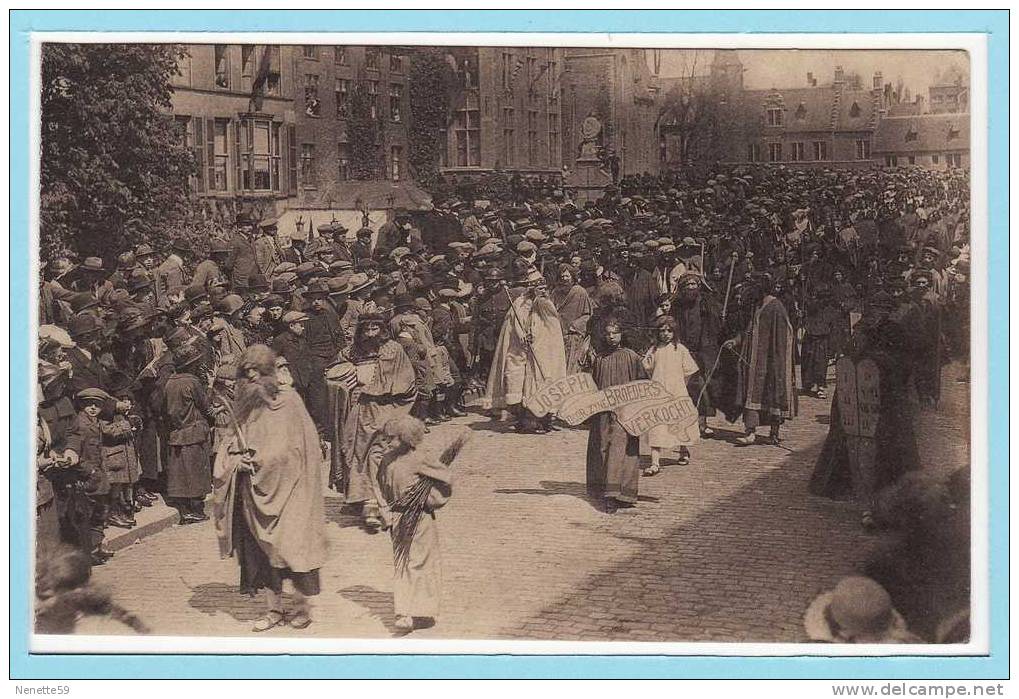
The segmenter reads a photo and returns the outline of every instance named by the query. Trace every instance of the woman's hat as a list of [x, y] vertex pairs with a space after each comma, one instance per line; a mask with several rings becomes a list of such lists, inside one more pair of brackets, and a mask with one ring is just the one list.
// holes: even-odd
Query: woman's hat
[[889, 594], [881, 585], [869, 578], [861, 576], [850, 576], [841, 579], [834, 589], [818, 596], [808, 608], [804, 618], [804, 627], [811, 640], [864, 643], [911, 642], [920, 641], [909, 633], [901, 616], [893, 607]]

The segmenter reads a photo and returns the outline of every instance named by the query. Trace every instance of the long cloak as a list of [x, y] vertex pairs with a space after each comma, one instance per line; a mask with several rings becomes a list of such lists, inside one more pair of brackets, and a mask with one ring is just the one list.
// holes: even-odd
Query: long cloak
[[568, 288], [559, 286], [552, 290], [551, 298], [559, 315], [563, 332], [568, 374], [578, 373], [580, 361], [589, 345], [588, 334], [588, 323], [593, 313], [593, 304], [587, 290], [577, 283]]
[[[639, 465], [639, 439], [628, 434], [611, 411], [594, 415], [590, 420], [586, 465], [587, 492], [594, 497], [606, 498], [610, 497], [620, 501], [635, 503], [638, 497]], [[599, 389], [647, 378], [639, 355], [627, 348], [620, 348], [608, 354], [594, 358], [592, 375]]]
[[342, 481], [346, 502], [352, 504], [374, 500], [367, 473], [366, 462], [367, 449], [373, 435], [392, 415], [409, 413], [415, 397], [415, 375], [412, 363], [399, 343], [389, 340], [381, 344], [377, 357], [352, 357], [352, 363], [362, 372], [373, 377], [370, 381], [351, 390], [342, 382], [330, 381], [330, 404], [332, 444], [330, 471], [330, 485], [337, 488]]
[[217, 452], [214, 471], [214, 514], [221, 555], [226, 558], [234, 553], [236, 543], [233, 531], [234, 507], [241, 506], [246, 524], [273, 567], [298, 572], [309, 572], [320, 568], [326, 560], [326, 547], [322, 463], [317, 431], [299, 395], [292, 389], [284, 388], [269, 405], [252, 413], [239, 427], [248, 448], [254, 449], [255, 471], [247, 480], [250, 486], [237, 493], [239, 459], [229, 452], [237, 450], [238, 439], [224, 440]]
[[[566, 357], [561, 322], [552, 302], [546, 298], [524, 294], [515, 299], [504, 321], [491, 366], [484, 405], [497, 409], [519, 404], [544, 382], [566, 377]], [[529, 332], [534, 342], [528, 346], [526, 341]]]
[[797, 398], [792, 358], [793, 332], [785, 309], [776, 298], [768, 296], [754, 315], [743, 339], [742, 354], [746, 371], [741, 374], [741, 403], [744, 410], [753, 410], [767, 416], [787, 418], [795, 417], [797, 410]]

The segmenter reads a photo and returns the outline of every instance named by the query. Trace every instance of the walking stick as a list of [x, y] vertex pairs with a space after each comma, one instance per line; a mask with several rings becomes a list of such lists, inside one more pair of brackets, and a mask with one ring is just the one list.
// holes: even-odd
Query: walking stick
[[506, 295], [510, 305], [510, 310], [517, 324], [524, 333], [525, 337], [524, 345], [531, 357], [540, 376], [541, 383], [545, 381], [545, 377], [532, 346], [528, 340], [529, 332], [525, 328], [522, 321], [517, 313], [515, 306], [513, 304], [513, 300], [509, 293], [507, 288], [503, 286], [503, 290]]
[[724, 323], [727, 312], [727, 306], [730, 295], [731, 287], [734, 271], [734, 267], [738, 254], [734, 251], [731, 256], [730, 267], [726, 289], [721, 317], [722, 322]]

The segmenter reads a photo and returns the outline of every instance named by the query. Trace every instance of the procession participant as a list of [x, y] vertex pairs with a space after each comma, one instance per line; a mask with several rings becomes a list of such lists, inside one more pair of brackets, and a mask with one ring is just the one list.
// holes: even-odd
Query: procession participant
[[827, 373], [829, 363], [836, 353], [833, 347], [832, 335], [836, 326], [841, 320], [841, 314], [833, 305], [828, 285], [821, 284], [816, 287], [811, 297], [807, 299], [806, 304], [801, 356], [801, 373], [803, 388], [819, 399], [826, 399]]
[[204, 364], [205, 355], [197, 343], [186, 343], [174, 352], [174, 372], [166, 381], [162, 391], [161, 416], [167, 429], [168, 456], [166, 466], [166, 501], [178, 510], [180, 525], [206, 521], [208, 517], [204, 510], [204, 499], [211, 492], [210, 455], [209, 435], [213, 415], [206, 391], [206, 374], [208, 369]]
[[304, 401], [306, 408], [321, 432], [327, 428], [327, 395], [324, 376], [324, 362], [311, 352], [306, 333], [306, 328], [309, 317], [305, 312], [289, 311], [281, 318], [286, 330], [274, 338], [272, 348], [275, 353], [285, 357], [290, 364], [294, 379], [294, 388]]
[[394, 599], [395, 625], [398, 631], [405, 632], [434, 625], [439, 613], [442, 572], [438, 528], [435, 512], [448, 501], [452, 493], [452, 474], [448, 464], [423, 457], [416, 451], [424, 438], [425, 426], [421, 421], [408, 415], [389, 417], [370, 445], [367, 454], [369, 475], [382, 500], [393, 544], [394, 558]]
[[401, 344], [389, 338], [385, 318], [378, 314], [362, 314], [358, 319], [351, 344], [327, 370], [332, 405], [330, 487], [343, 491], [346, 504], [361, 504], [363, 521], [368, 531], [377, 531], [382, 524], [377, 502], [370, 485], [366, 459], [368, 445], [372, 436], [394, 415], [410, 413], [417, 392], [415, 370]]
[[[673, 317], [663, 315], [656, 319], [656, 343], [647, 351], [642, 360], [642, 366], [650, 378], [660, 383], [673, 398], [688, 398], [687, 384], [691, 377], [699, 372], [699, 367], [687, 348], [681, 343], [677, 333], [677, 325]], [[651, 464], [642, 473], [646, 476], [653, 476], [660, 472], [662, 450], [679, 448], [678, 464], [683, 465], [690, 463], [689, 442], [684, 442], [670, 429], [671, 425], [666, 424], [653, 427], [646, 436], [646, 442], [650, 448]]]
[[543, 276], [533, 267], [518, 283], [522, 292], [514, 298], [506, 314], [494, 354], [484, 400], [486, 407], [511, 410], [515, 416], [515, 428], [518, 432], [531, 433], [551, 426], [551, 415], [539, 424], [523, 403], [545, 382], [557, 380], [566, 376], [566, 356], [561, 323], [554, 304], [546, 295]]
[[715, 431], [707, 425], [707, 418], [714, 415], [718, 392], [718, 380], [714, 375], [720, 348], [720, 336], [722, 328], [721, 311], [715, 297], [703, 291], [701, 278], [698, 274], [688, 272], [677, 279], [677, 295], [672, 308], [672, 316], [676, 321], [676, 332], [679, 340], [690, 352], [697, 363], [698, 372], [688, 380], [687, 389], [698, 408], [700, 432], [702, 437], [711, 438]]
[[[752, 277], [746, 305], [751, 315], [748, 325], [741, 336], [726, 343], [739, 346], [742, 369], [737, 392], [747, 434], [736, 439], [737, 446], [747, 446], [755, 444], [778, 444], [780, 426], [784, 420], [795, 417], [797, 410], [797, 398], [792, 360], [792, 345], [795, 340], [785, 308], [772, 294], [772, 282], [766, 274], [757, 274]], [[761, 425], [770, 425], [769, 438], [763, 438], [755, 431]]]
[[845, 353], [856, 365], [868, 359], [875, 363], [879, 372], [880, 400], [874, 433], [875, 447], [875, 462], [870, 469], [855, 471], [845, 448], [846, 435], [842, 427], [837, 388], [832, 402], [828, 433], [810, 481], [810, 491], [819, 496], [838, 497], [851, 488], [863, 510], [862, 523], [866, 528], [875, 524], [873, 513], [876, 493], [894, 483], [905, 473], [920, 468], [920, 461], [915, 426], [916, 410], [911, 394], [915, 366], [924, 360], [916, 358], [916, 349], [904, 315], [896, 312], [897, 303], [889, 294], [879, 292], [870, 300], [845, 349]]
[[[321, 593], [320, 569], [326, 560], [325, 520], [318, 432], [299, 395], [278, 382], [275, 353], [263, 344], [247, 348], [239, 360], [233, 415], [236, 421], [234, 439], [224, 440], [215, 458], [215, 513], [221, 556], [236, 556], [240, 568], [240, 593], [252, 595], [265, 588], [267, 612], [253, 624], [252, 631], [262, 632], [285, 623], [300, 630], [313, 623], [308, 598]], [[288, 618], [283, 601], [283, 580], [290, 579], [294, 587], [295, 608]]]
[[171, 244], [170, 253], [166, 258], [153, 272], [153, 277], [157, 306], [164, 310], [170, 307], [179, 298], [187, 285], [187, 276], [183, 259], [181, 254], [190, 252], [190, 245], [184, 238], [175, 238]]
[[579, 365], [589, 346], [588, 331], [588, 324], [594, 309], [591, 299], [586, 289], [579, 284], [576, 270], [568, 264], [561, 264], [559, 270], [558, 282], [551, 292], [550, 297], [559, 315], [563, 331], [567, 366], [566, 371], [567, 375], [578, 373]]
[[[639, 464], [639, 439], [628, 434], [612, 411], [598, 413], [590, 419], [586, 461], [586, 483], [589, 496], [600, 499], [607, 513], [635, 506], [638, 500]], [[587, 360], [596, 385], [600, 389], [647, 378], [640, 355], [622, 345], [623, 333], [621, 323], [613, 317], [607, 317], [595, 324], [592, 332], [597, 334], [599, 351], [592, 349]]]
[[403, 347], [413, 364], [417, 378], [418, 395], [411, 413], [424, 420], [427, 426], [436, 422], [430, 410], [436, 391], [440, 386], [449, 382], [440, 360], [440, 356], [430, 329], [418, 308], [417, 303], [409, 293], [394, 297], [394, 313], [390, 325], [391, 334]]

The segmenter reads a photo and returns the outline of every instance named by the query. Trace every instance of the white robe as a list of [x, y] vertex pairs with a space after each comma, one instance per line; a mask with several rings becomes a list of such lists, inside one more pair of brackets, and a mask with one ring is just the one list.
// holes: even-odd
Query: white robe
[[[673, 397], [689, 397], [686, 383], [687, 379], [698, 371], [698, 366], [687, 348], [682, 343], [670, 343], [663, 346], [654, 346], [648, 350], [643, 359], [643, 365], [651, 379], [662, 384]], [[661, 425], [651, 429], [641, 440], [651, 447], [671, 448], [694, 443], [681, 440], [669, 429], [669, 425]]]
[[[552, 302], [546, 297], [533, 298], [526, 293], [514, 300], [505, 318], [493, 358], [483, 407], [500, 409], [521, 403], [544, 383], [566, 377], [566, 357], [561, 322]], [[529, 332], [534, 342], [528, 347], [525, 340]]]

